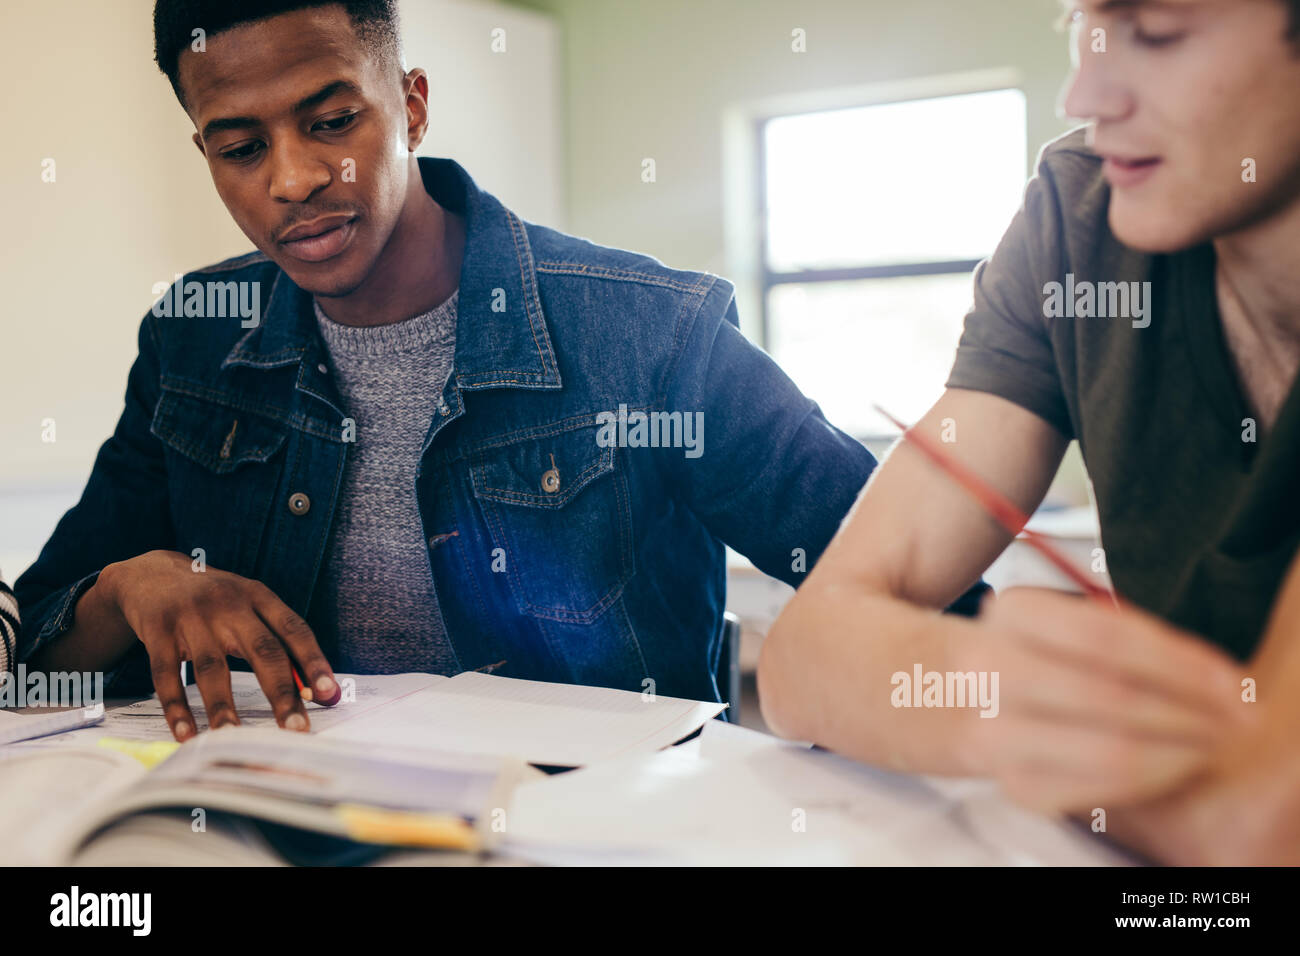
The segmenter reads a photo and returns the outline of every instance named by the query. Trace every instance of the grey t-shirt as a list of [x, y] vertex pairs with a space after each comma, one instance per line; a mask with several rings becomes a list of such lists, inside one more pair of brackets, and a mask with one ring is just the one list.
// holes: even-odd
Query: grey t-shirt
[[368, 328], [343, 326], [332, 321], [316, 305], [316, 315], [346, 414], [355, 421], [355, 443], [349, 447], [336, 514], [314, 609], [327, 632], [321, 636], [336, 669], [343, 672], [392, 673], [415, 671], [452, 674], [460, 669], [442, 623], [416, 496], [416, 475], [426, 433], [434, 418], [453, 365], [458, 292], [430, 312], [393, 324]]
[[976, 269], [972, 312], [968, 314], [948, 386], [992, 393], [1020, 405], [1078, 441], [1097, 497], [1106, 562], [1117, 589], [1129, 599], [1179, 626], [1199, 633], [1243, 658], [1254, 648], [1300, 537], [1300, 390], [1294, 385], [1269, 435], [1249, 427], [1250, 414], [1223, 337], [1216, 296], [1214, 248], [1209, 244], [1168, 255], [1145, 254], [1122, 245], [1107, 225], [1110, 190], [1099, 161], [1078, 130], [1045, 147], [1020, 210], [991, 259]]

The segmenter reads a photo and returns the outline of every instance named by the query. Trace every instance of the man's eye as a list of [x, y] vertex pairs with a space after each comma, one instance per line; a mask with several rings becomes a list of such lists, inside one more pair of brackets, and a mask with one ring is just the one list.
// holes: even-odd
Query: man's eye
[[355, 113], [345, 115], [322, 121], [317, 124], [316, 128], [326, 131], [339, 131], [350, 125], [357, 118]]
[[261, 144], [257, 142], [252, 142], [240, 147], [230, 150], [221, 153], [222, 158], [232, 160], [240, 160], [250, 158], [260, 148]]
[[1154, 29], [1146, 28], [1139, 22], [1134, 25], [1133, 37], [1136, 42], [1145, 47], [1154, 48], [1166, 47], [1178, 42], [1185, 37], [1185, 33], [1175, 29]]
[[1169, 47], [1183, 39], [1183, 34], [1149, 34], [1139, 30], [1134, 32], [1134, 39], [1144, 47]]

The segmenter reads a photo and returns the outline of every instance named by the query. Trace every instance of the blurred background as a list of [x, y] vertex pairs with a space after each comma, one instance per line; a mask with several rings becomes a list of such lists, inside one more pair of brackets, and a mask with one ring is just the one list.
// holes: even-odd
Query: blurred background
[[[736, 283], [745, 334], [772, 354], [835, 423], [882, 452], [893, 436], [869, 408], [876, 401], [905, 419], [917, 418], [941, 391], [970, 298], [970, 271], [994, 246], [1016, 209], [1039, 146], [1070, 127], [1056, 109], [1069, 62], [1054, 0], [408, 0], [402, 6], [407, 63], [429, 71], [435, 123], [420, 153], [453, 157], [520, 215], [602, 243], [650, 253], [673, 267], [718, 272]], [[119, 415], [140, 319], [156, 297], [152, 287], [174, 275], [251, 249], [216, 197], [188, 120], [152, 61], [151, 0], [48, 0], [6, 8], [0, 40], [6, 137], [0, 156], [0, 197], [10, 225], [0, 236], [5, 292], [0, 447], [0, 567], [11, 582], [30, 563], [61, 513], [77, 499], [94, 457]], [[731, 603], [746, 622], [748, 653], [790, 592], [732, 556]], [[1091, 548], [1085, 475], [1072, 449], [1040, 519]], [[1018, 559], [1012, 553], [990, 576], [1000, 583]]]

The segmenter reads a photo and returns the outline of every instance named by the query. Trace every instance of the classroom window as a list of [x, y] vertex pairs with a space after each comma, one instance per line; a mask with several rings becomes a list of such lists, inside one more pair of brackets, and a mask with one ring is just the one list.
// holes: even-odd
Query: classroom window
[[874, 402], [908, 421], [917, 419], [941, 393], [971, 297], [970, 273], [978, 261], [990, 254], [1021, 202], [1025, 181], [1026, 123], [1024, 95], [1009, 89], [768, 118], [760, 126], [763, 302], [763, 345], [836, 425], [864, 439], [896, 432], [870, 408]]

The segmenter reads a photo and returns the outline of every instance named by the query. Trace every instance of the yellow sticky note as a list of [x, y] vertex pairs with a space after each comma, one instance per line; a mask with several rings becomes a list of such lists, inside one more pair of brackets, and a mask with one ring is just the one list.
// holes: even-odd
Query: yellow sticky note
[[147, 767], [152, 768], [170, 756], [181, 745], [174, 741], [141, 741], [105, 736], [98, 739], [98, 746], [121, 752], [138, 760]]
[[356, 841], [404, 846], [474, 851], [480, 848], [480, 837], [471, 825], [462, 818], [454, 815], [391, 810], [344, 803], [336, 808], [336, 812], [343, 822], [350, 838]]

